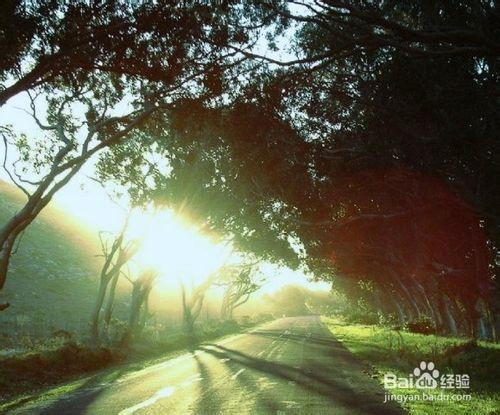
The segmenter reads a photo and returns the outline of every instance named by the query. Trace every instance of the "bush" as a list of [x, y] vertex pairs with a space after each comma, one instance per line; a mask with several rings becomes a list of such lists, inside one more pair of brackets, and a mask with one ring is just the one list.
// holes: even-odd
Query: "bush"
[[273, 320], [275, 317], [270, 313], [260, 313], [256, 315], [254, 319], [256, 324], [258, 324], [264, 322]]
[[73, 342], [69, 342], [54, 350], [46, 350], [31, 352], [25, 355], [6, 358], [0, 361], [0, 389], [4, 398], [26, 388], [39, 387], [53, 383], [55, 379], [59, 381], [78, 374], [89, 372], [106, 367], [123, 358], [119, 355], [106, 348], [89, 348]]
[[352, 310], [343, 314], [344, 318], [347, 323], [357, 324], [372, 325], [379, 323], [379, 316], [375, 313], [370, 311], [366, 311], [360, 310], [361, 311]]
[[423, 317], [419, 319], [411, 321], [406, 324], [406, 330], [413, 333], [417, 333], [427, 335], [432, 334], [436, 334], [437, 330], [435, 323], [431, 319], [427, 317]]

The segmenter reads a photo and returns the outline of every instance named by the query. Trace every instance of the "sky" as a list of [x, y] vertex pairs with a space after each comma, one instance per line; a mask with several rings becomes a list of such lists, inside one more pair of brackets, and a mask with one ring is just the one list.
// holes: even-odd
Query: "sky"
[[[144, 235], [134, 235], [143, 239], [143, 246], [139, 253], [136, 262], [138, 269], [151, 266], [160, 269], [164, 276], [163, 281], [175, 281], [174, 275], [181, 275], [185, 278], [198, 282], [223, 263], [227, 256], [223, 249], [202, 236], [193, 228], [183, 224], [169, 212], [164, 212], [160, 215], [136, 213], [131, 221], [132, 234], [134, 228], [141, 230]], [[53, 203], [84, 225], [96, 231], [118, 232], [123, 225], [125, 210], [113, 202], [102, 187], [90, 178], [94, 172], [96, 159], [91, 159], [68, 184], [55, 195]], [[28, 95], [18, 94], [0, 109], [0, 125], [11, 124], [17, 133], [24, 133], [33, 138], [39, 137], [40, 131], [33, 119], [25, 112], [29, 107]], [[261, 293], [270, 293], [287, 284], [305, 285], [312, 289], [329, 290], [329, 285], [325, 283], [310, 283], [304, 272], [281, 268], [271, 264], [265, 264], [263, 268], [269, 282], [262, 288]], [[11, 182], [3, 168], [0, 172], [0, 179]], [[16, 156], [11, 150], [8, 154], [10, 162], [16, 160]], [[3, 161], [5, 149], [1, 142], [0, 156]], [[43, 113], [43, 102], [39, 111]], [[170, 235], [166, 239], [163, 235]]]

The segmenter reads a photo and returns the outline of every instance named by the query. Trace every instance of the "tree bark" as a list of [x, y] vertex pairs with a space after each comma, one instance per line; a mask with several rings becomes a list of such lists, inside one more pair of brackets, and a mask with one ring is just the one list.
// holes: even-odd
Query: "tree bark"
[[183, 317], [183, 323], [185, 332], [191, 337], [195, 337], [194, 329], [194, 325], [201, 312], [204, 300], [204, 291], [209, 285], [208, 283], [204, 283], [202, 286], [196, 289], [191, 299], [189, 301], [187, 298], [184, 285], [181, 285], [182, 293]]
[[148, 299], [156, 274], [150, 271], [149, 271], [142, 274], [137, 280], [133, 282], [132, 296], [129, 320], [129, 326], [128, 333], [126, 336], [129, 340], [137, 336], [142, 330], [143, 326], [141, 316], [141, 311], [146, 303], [147, 304]]
[[104, 313], [103, 319], [107, 329], [109, 328], [110, 321], [112, 316], [114, 305], [115, 296], [117, 283], [121, 272], [116, 272], [113, 278], [112, 278]]
[[442, 314], [446, 316], [448, 333], [455, 335], [459, 334], [458, 333], [458, 329], [453, 313], [451, 309], [452, 305], [450, 300], [444, 295], [440, 295], [438, 300], [440, 309]]
[[100, 312], [106, 295], [107, 287], [109, 283], [109, 279], [101, 278], [95, 305], [94, 308], [91, 319], [91, 335], [93, 343], [98, 343], [100, 338], [99, 333], [99, 322]]
[[140, 314], [140, 310], [142, 305], [141, 292], [141, 288], [139, 284], [135, 284], [133, 288], [132, 295], [131, 305], [129, 319], [129, 329], [132, 336], [136, 334], [137, 329], [139, 322]]
[[[47, 200], [40, 196], [38, 199], [36, 193], [30, 197], [23, 208], [10, 219], [0, 230], [0, 292], [3, 290], [7, 277], [10, 261], [17, 238], [33, 221], [44, 207], [50, 202], [51, 198], [47, 196]], [[9, 307], [5, 304], [0, 304], [0, 311]]]

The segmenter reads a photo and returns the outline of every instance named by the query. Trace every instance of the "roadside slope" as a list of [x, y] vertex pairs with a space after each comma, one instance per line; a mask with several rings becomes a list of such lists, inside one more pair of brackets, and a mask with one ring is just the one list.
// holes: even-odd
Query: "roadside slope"
[[[35, 337], [49, 334], [55, 330], [62, 329], [74, 332], [80, 332], [86, 328], [96, 292], [96, 279], [100, 265], [100, 259], [95, 256], [99, 251], [97, 235], [79, 225], [66, 214], [50, 204], [26, 231], [22, 238], [18, 251], [12, 258], [5, 290], [6, 299], [11, 303], [11, 307], [1, 313], [0, 324], [0, 349], [14, 346], [9, 339], [13, 332], [22, 333]], [[16, 188], [0, 180], [0, 226], [8, 220], [24, 202], [24, 197]]]

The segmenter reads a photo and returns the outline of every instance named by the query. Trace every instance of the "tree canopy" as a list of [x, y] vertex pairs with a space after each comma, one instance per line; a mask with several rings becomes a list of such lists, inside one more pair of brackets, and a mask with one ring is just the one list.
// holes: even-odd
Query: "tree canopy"
[[[458, 315], [467, 314], [463, 329], [475, 333], [479, 325], [492, 327], [498, 305], [494, 301], [498, 283], [494, 275], [499, 235], [497, 177], [500, 172], [498, 160], [499, 12], [497, 4], [485, 1], [454, 1], [441, 4], [421, 2], [325, 1], [311, 2], [169, 2], [132, 4], [108, 1], [101, 4], [38, 2], [28, 5], [11, 1], [2, 24], [14, 29], [0, 39], [4, 59], [0, 104], [20, 91], [40, 89], [60, 103], [69, 94], [74, 101], [89, 92], [86, 126], [96, 126], [96, 142], [102, 143], [122, 130], [121, 138], [99, 148], [98, 179], [122, 185], [135, 204], [166, 205], [204, 227], [207, 233], [230, 238], [238, 249], [293, 266], [306, 265], [320, 278], [330, 281], [346, 280], [345, 287], [359, 284], [389, 301], [372, 301], [372, 307], [384, 313], [397, 313], [402, 321], [428, 314], [446, 330], [456, 330]], [[124, 100], [136, 111], [119, 118], [109, 115], [108, 106], [116, 107]], [[134, 117], [143, 117], [128, 128]]]

